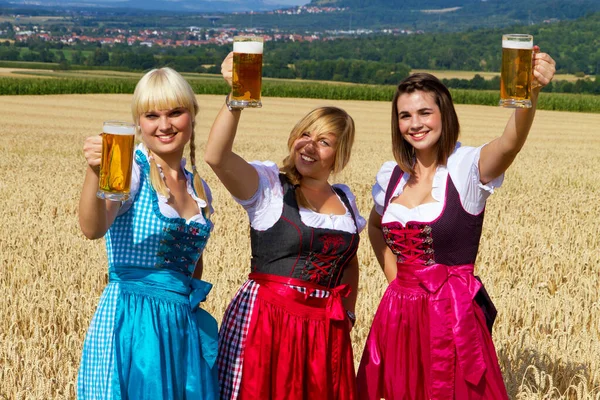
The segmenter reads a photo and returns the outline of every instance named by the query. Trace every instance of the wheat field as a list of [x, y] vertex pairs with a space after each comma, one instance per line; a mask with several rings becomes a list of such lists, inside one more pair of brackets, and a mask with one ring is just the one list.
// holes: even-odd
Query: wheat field
[[[600, 228], [600, 115], [539, 111], [527, 144], [507, 174], [504, 185], [489, 199], [477, 268], [500, 313], [493, 334], [510, 399], [600, 399]], [[104, 241], [89, 241], [80, 233], [77, 220], [77, 202], [85, 168], [82, 147], [84, 137], [99, 133], [102, 121], [109, 119], [129, 119], [129, 95], [64, 95], [58, 96], [2, 96], [0, 102], [3, 114], [0, 130], [0, 384], [0, 399], [75, 399], [76, 377], [83, 338], [107, 279]], [[265, 98], [263, 110], [244, 110], [235, 149], [248, 160], [269, 159], [278, 162], [285, 156], [287, 135], [297, 120], [315, 106], [331, 104], [345, 108], [356, 120], [357, 136], [350, 166], [334, 179], [348, 184], [357, 196], [360, 212], [367, 217], [372, 205], [370, 189], [381, 163], [392, 159], [389, 134], [390, 104], [377, 102]], [[231, 198], [204, 163], [198, 167], [213, 190], [216, 228], [205, 252], [205, 279], [215, 284], [205, 307], [220, 321], [226, 305], [249, 272], [249, 240], [246, 214]], [[357, 363], [375, 310], [386, 285], [364, 232], [358, 256], [361, 268], [360, 289], [357, 307], [358, 322], [352, 334]], [[462, 127], [461, 142], [466, 145], [480, 145], [500, 134], [511, 111], [494, 107], [457, 106]], [[225, 96], [197, 96], [201, 106], [196, 143], [201, 156], [208, 130]]]

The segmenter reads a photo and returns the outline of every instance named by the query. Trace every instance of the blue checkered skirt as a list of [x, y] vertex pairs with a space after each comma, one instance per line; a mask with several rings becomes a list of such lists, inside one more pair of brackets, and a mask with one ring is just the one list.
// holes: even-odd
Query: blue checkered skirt
[[143, 400], [216, 399], [219, 395], [215, 362], [216, 352], [216, 321], [204, 310], [191, 311], [189, 299], [181, 294], [134, 282], [111, 282], [105, 289], [85, 339], [78, 378], [78, 399], [92, 400], [121, 399]]

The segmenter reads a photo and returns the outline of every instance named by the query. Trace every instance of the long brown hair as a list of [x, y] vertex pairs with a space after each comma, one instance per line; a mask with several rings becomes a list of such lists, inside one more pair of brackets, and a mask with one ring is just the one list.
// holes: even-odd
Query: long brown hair
[[[290, 134], [288, 140], [288, 145], [289, 155], [283, 160], [280, 172], [285, 174], [292, 184], [299, 185], [302, 178], [295, 165], [295, 151], [293, 147], [295, 141], [305, 132], [330, 133], [336, 136], [335, 158], [332, 173], [340, 173], [349, 162], [355, 135], [355, 126], [354, 121], [348, 113], [340, 108], [329, 106], [317, 108], [311, 111], [305, 116], [295, 125]], [[299, 204], [304, 207], [309, 208], [313, 208], [303, 196], [301, 191], [296, 191]]]
[[393, 153], [396, 161], [401, 169], [414, 175], [414, 148], [403, 138], [399, 128], [398, 111], [398, 100], [401, 95], [418, 91], [429, 93], [433, 96], [441, 114], [442, 126], [441, 136], [437, 144], [437, 161], [438, 165], [446, 165], [448, 158], [454, 150], [460, 133], [460, 127], [457, 114], [449, 91], [442, 82], [433, 75], [426, 73], [415, 73], [404, 79], [398, 86], [392, 101], [392, 118], [391, 122], [392, 132], [392, 141]]

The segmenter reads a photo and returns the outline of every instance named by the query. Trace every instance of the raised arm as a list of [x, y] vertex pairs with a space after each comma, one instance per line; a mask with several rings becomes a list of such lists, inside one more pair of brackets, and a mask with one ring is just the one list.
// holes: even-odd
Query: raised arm
[[[240, 117], [241, 110], [230, 111], [227, 106], [223, 105], [212, 126], [206, 146], [204, 158], [206, 163], [210, 166], [220, 180], [231, 194], [238, 199], [245, 200], [253, 196], [258, 189], [258, 175], [255, 169], [241, 157], [232, 151], [233, 145]], [[232, 78], [233, 53], [230, 53], [222, 63], [222, 75], [231, 87]]]
[[381, 227], [381, 217], [376, 210], [374, 206], [368, 219], [368, 233], [372, 248], [388, 282], [392, 282], [396, 278], [397, 272], [397, 257], [392, 252], [385, 242]]
[[84, 235], [90, 239], [97, 239], [104, 236], [114, 221], [120, 207], [121, 203], [113, 201], [100, 199], [96, 195], [99, 183], [99, 169], [101, 157], [102, 143], [102, 137], [98, 135], [87, 138], [84, 143], [84, 155], [88, 164], [85, 177], [79, 204], [79, 221], [80, 227]]
[[488, 183], [505, 172], [512, 163], [523, 146], [526, 140], [532, 124], [535, 114], [538, 96], [541, 89], [551, 81], [555, 72], [555, 62], [548, 54], [539, 52], [539, 47], [534, 46], [533, 69], [534, 80], [531, 99], [532, 103], [532, 108], [516, 109], [509, 120], [502, 135], [491, 142], [482, 148], [479, 161], [480, 181], [484, 184]]

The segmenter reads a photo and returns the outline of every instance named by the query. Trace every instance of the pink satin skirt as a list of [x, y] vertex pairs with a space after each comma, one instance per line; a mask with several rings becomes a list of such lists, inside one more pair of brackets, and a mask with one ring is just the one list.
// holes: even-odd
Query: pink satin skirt
[[[478, 285], [471, 280], [472, 268], [470, 273], [459, 272], [454, 278], [446, 278], [446, 283], [455, 279], [456, 287], [445, 286], [447, 296], [434, 296], [413, 278], [399, 277], [390, 284], [381, 301], [368, 336], [357, 375], [359, 398], [366, 400], [471, 400], [475, 399], [504, 400], [508, 399], [491, 336], [487, 328], [483, 312], [472, 299], [475, 294], [467, 294], [462, 300], [448, 299], [463, 289], [477, 292]], [[462, 312], [468, 321], [457, 321], [455, 316]], [[455, 304], [464, 310], [456, 312]], [[465, 325], [470, 329], [465, 333]]]
[[[331, 296], [327, 298], [308, 297], [304, 294], [281, 283], [270, 281], [262, 281], [250, 275], [260, 284], [250, 323], [244, 354], [242, 379], [239, 399], [244, 400], [253, 399], [270, 400], [307, 400], [311, 399], [328, 400], [351, 400], [358, 399], [348, 322], [342, 309], [340, 315], [341, 298], [334, 288]], [[294, 280], [286, 283], [296, 285], [304, 282]]]

